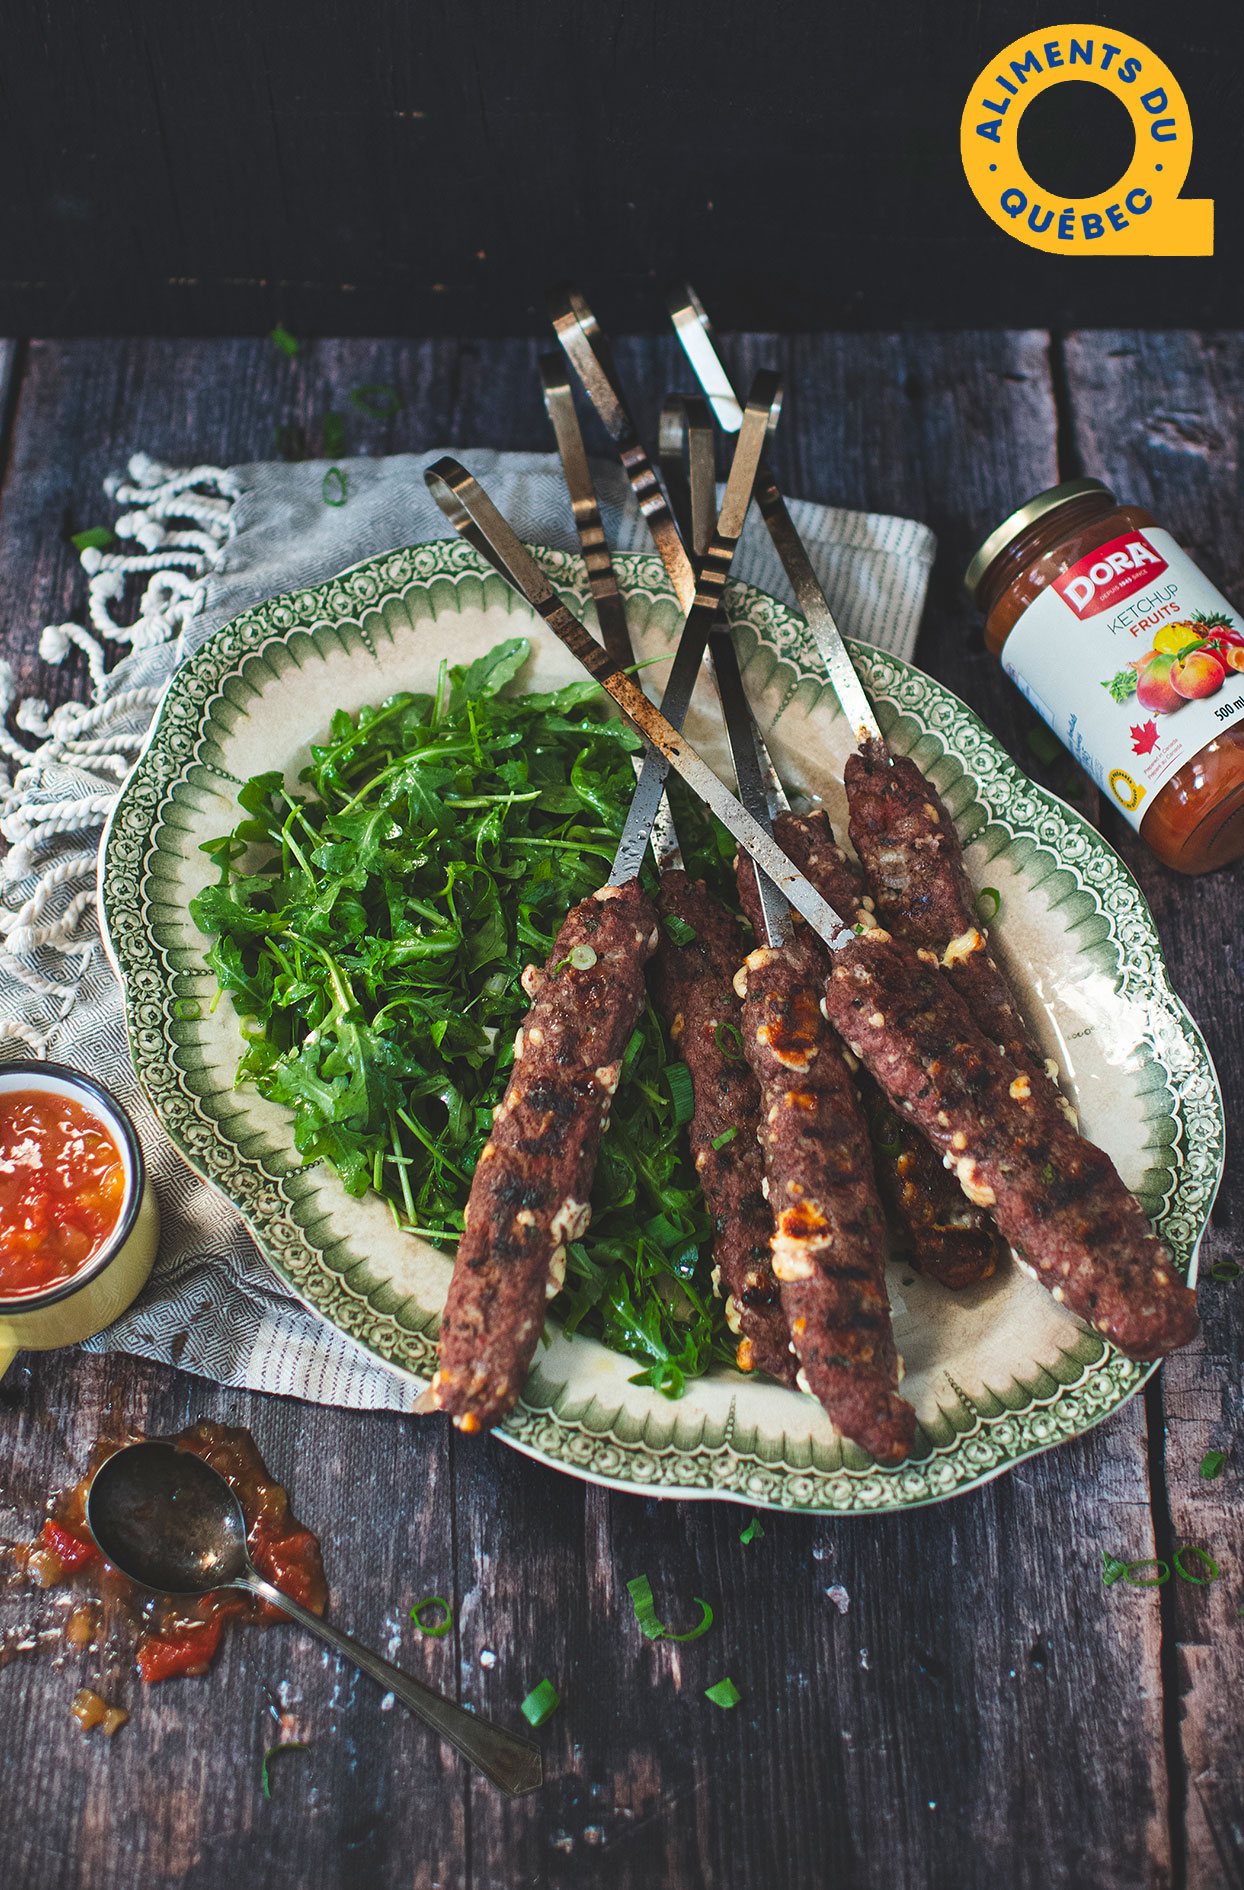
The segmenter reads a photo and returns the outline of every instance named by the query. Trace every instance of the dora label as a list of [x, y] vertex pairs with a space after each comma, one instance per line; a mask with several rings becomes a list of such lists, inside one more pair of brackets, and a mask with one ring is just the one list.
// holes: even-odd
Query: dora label
[[1148, 526], [1112, 539], [1053, 580], [1025, 611], [1002, 647], [1002, 664], [1022, 692], [1116, 806], [1138, 828], [1153, 794], [1227, 725], [1244, 718], [1244, 630], [1237, 615], [1165, 530]]
[[[968, 183], [985, 212], [1002, 229], [1026, 245], [1049, 253], [1083, 255], [1209, 255], [1213, 253], [1213, 200], [1180, 198], [1192, 155], [1192, 125], [1184, 95], [1172, 72], [1145, 44], [1123, 33], [1082, 24], [1043, 28], [1014, 41], [986, 66], [971, 90], [961, 121], [961, 155]], [[1029, 176], [1018, 154], [1016, 133], [1028, 104], [1048, 88], [1070, 80], [1090, 81], [1114, 93], [1127, 108], [1135, 130], [1135, 150], [1129, 168], [1113, 187], [1095, 196], [1070, 199], [1054, 196]]]

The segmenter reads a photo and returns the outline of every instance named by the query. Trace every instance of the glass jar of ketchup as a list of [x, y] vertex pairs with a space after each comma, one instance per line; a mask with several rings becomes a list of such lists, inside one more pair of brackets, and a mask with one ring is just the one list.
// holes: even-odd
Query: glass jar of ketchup
[[980, 545], [965, 574], [969, 595], [987, 615], [986, 641], [1024, 695], [1164, 864], [1189, 875], [1221, 867], [1244, 853], [1244, 622], [1164, 529], [1141, 507], [1119, 504], [1101, 481], [1082, 478], [1044, 491], [1013, 513]]

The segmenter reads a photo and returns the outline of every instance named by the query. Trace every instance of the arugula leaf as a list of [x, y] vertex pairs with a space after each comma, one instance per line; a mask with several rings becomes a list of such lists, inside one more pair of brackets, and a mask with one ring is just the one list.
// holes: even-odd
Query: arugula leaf
[[[236, 827], [203, 846], [219, 877], [190, 903], [193, 921], [212, 938], [205, 955], [241, 1020], [239, 1080], [292, 1111], [294, 1143], [304, 1161], [328, 1160], [353, 1196], [378, 1191], [401, 1226], [444, 1244], [457, 1238], [472, 1173], [512, 1066], [514, 1036], [528, 1006], [519, 978], [526, 962], [544, 962], [567, 911], [605, 879], [635, 784], [629, 756], [641, 746], [591, 680], [543, 694], [505, 695], [530, 655], [526, 638], [510, 638], [465, 667], [447, 669], [434, 696], [402, 693], [353, 715], [338, 709], [294, 789], [274, 770], [243, 784]], [[714, 1361], [732, 1362], [733, 1347], [710, 1282], [712, 1232], [666, 1073], [674, 1065], [656, 1014], [647, 1010], [628, 1045], [593, 1190], [591, 1228], [569, 1248], [566, 1284], [554, 1307], [568, 1331], [588, 1329], [637, 1361], [639, 1378], [673, 1399]], [[677, 782], [671, 787], [689, 873], [731, 898], [733, 839]]]

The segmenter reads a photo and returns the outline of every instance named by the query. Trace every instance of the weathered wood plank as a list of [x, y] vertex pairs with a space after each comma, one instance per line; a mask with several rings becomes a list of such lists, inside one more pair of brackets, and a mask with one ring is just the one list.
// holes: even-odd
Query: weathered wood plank
[[[20, 1695], [22, 1745], [0, 1738], [28, 1890], [268, 1883], [331, 1890], [363, 1876], [380, 1886], [670, 1885], [672, 1890], [831, 1880], [853, 1890], [918, 1882], [958, 1890], [996, 1884], [1125, 1890], [1168, 1883], [1157, 1599], [1136, 1593], [1107, 1619], [1097, 1572], [1104, 1543], [1151, 1551], [1143, 1412], [1137, 1403], [1100, 1430], [957, 1502], [898, 1521], [766, 1519], [764, 1541], [739, 1544], [745, 1513], [725, 1504], [661, 1504], [585, 1488], [489, 1442], [448, 1439], [438, 1425], [313, 1410], [227, 1392], [155, 1367], [67, 1356], [39, 1360], [0, 1392], [0, 1448], [8, 1499], [31, 1520], [50, 1477], [81, 1460], [100, 1420], [170, 1429], [201, 1413], [250, 1422], [311, 1523], [323, 1528], [336, 1614], [382, 1642], [421, 1594], [452, 1592], [460, 1608], [458, 1635], [424, 1647], [404, 1633], [400, 1657], [501, 1717], [546, 1673], [566, 1703], [542, 1734], [550, 1781], [540, 1798], [506, 1806], [316, 1654], [293, 1646], [281, 1664], [243, 1642], [203, 1692], [183, 1681], [145, 1699], [109, 1754], [83, 1742], [65, 1714], [69, 1677], [27, 1666], [0, 1673], [0, 1707]], [[357, 440], [376, 451], [448, 443], [547, 446], [531, 343], [320, 343], [290, 364], [263, 343], [35, 344], [17, 407], [13, 458], [0, 500], [0, 626], [26, 632], [27, 675], [52, 697], [66, 680], [29, 662], [30, 633], [80, 606], [81, 582], [59, 532], [95, 521], [100, 479], [137, 445], [169, 459], [239, 460], [266, 453], [277, 421], [311, 422], [363, 380], [396, 382], [408, 404], [387, 426], [358, 420]], [[1028, 713], [987, 654], [956, 580], [974, 540], [1015, 502], [1055, 478], [1053, 401], [1042, 336], [744, 339], [726, 346], [738, 372], [769, 361], [787, 374], [788, 404], [776, 445], [779, 475], [794, 493], [930, 518], [943, 543], [920, 655], [1022, 753]], [[316, 1749], [277, 1779], [271, 1806], [255, 1795], [266, 1678], [294, 1680]], [[646, 1570], [670, 1619], [700, 1593], [719, 1611], [712, 1633], [682, 1649], [645, 1643], [632, 1623], [625, 1580]], [[676, 370], [672, 342], [624, 341], [617, 352], [646, 425]], [[709, 1706], [701, 1690], [729, 1671], [745, 1695], [733, 1714]], [[42, 1781], [65, 1777], [50, 1814]], [[841, 1585], [850, 1597], [845, 1616], [825, 1591]]]
[[[1222, 1579], [1203, 1589], [1176, 1579], [1168, 1592], [1169, 1623], [1178, 1651], [1177, 1729], [1187, 1769], [1188, 1884], [1191, 1890], [1244, 1884], [1244, 1781], [1239, 1752], [1239, 1700], [1244, 1681], [1244, 1528], [1244, 1409], [1240, 1397], [1244, 1334], [1244, 1280], [1214, 1281], [1211, 1269], [1221, 1261], [1243, 1262], [1244, 1170], [1230, 1162], [1202, 1256], [1202, 1341], [1171, 1359], [1162, 1372], [1166, 1425], [1166, 1487], [1172, 1547], [1196, 1543], [1221, 1563]], [[1067, 374], [1079, 447], [1086, 470], [1105, 479], [1120, 496], [1143, 505], [1178, 538], [1236, 606], [1244, 609], [1244, 526], [1239, 503], [1244, 394], [1244, 341], [1241, 337], [1108, 332], [1072, 335], [1066, 343]], [[1160, 919], [1173, 981], [1206, 1034], [1222, 1082], [1229, 1125], [1244, 1117], [1244, 1019], [1239, 1005], [1242, 867], [1188, 881], [1161, 868], [1119, 821], [1123, 850]], [[1198, 1465], [1211, 1447], [1227, 1453], [1222, 1477], [1202, 1480]], [[1204, 1575], [1197, 1557], [1186, 1565]]]
[[[280, 1627], [227, 1637], [211, 1677], [142, 1689], [125, 1644], [114, 1658], [67, 1653], [58, 1664], [18, 1655], [1, 1674], [0, 1790], [6, 1803], [5, 1882], [16, 1885], [146, 1890], [181, 1883], [301, 1886], [359, 1881], [453, 1885], [463, 1880], [463, 1797], [458, 1760], [401, 1707], [384, 1710], [380, 1691], [298, 1629]], [[453, 1593], [452, 1514], [447, 1492], [448, 1444], [444, 1434], [381, 1414], [340, 1411], [229, 1390], [137, 1360], [69, 1355], [25, 1356], [0, 1385], [0, 1482], [4, 1541], [28, 1539], [40, 1524], [45, 1493], [76, 1478], [95, 1435], [170, 1434], [202, 1416], [252, 1428], [273, 1471], [286, 1480], [298, 1512], [322, 1537], [336, 1620], [434, 1684], [454, 1687], [452, 1641], [424, 1641], [408, 1620], [409, 1607], [429, 1593]], [[112, 1743], [81, 1734], [68, 1712], [76, 1688], [87, 1683], [128, 1708], [133, 1717]], [[0, 1591], [0, 1631], [39, 1630], [62, 1623], [65, 1611], [49, 1596]], [[282, 1736], [307, 1739], [312, 1750], [274, 1766], [271, 1802], [259, 1790], [262, 1753]], [[273, 1698], [293, 1715], [289, 1729], [279, 1732]]]

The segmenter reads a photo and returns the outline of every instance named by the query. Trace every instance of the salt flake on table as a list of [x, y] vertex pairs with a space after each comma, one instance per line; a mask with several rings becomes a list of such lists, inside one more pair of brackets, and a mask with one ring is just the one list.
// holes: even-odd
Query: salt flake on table
[[845, 1587], [840, 1584], [835, 1584], [825, 1590], [826, 1597], [833, 1602], [842, 1616], [848, 1612], [850, 1602], [849, 1594]]

